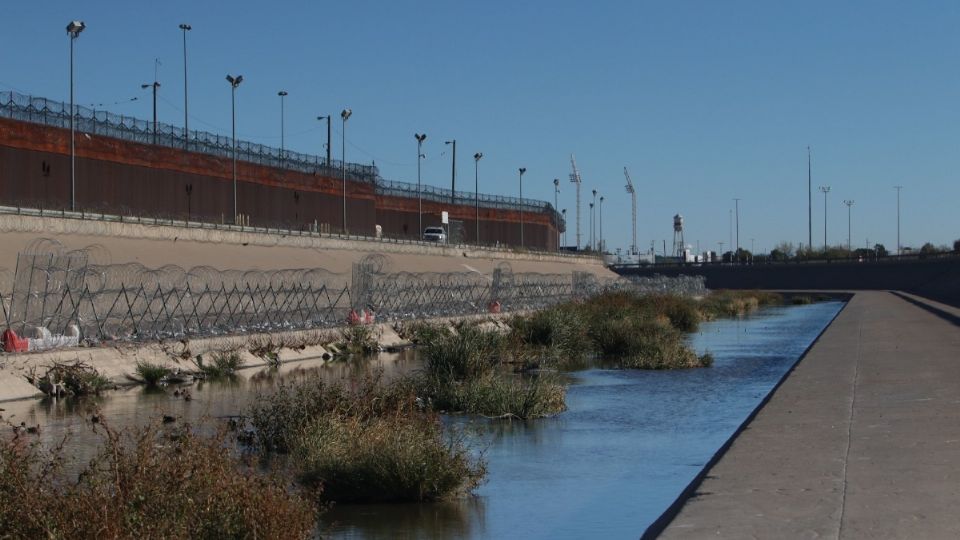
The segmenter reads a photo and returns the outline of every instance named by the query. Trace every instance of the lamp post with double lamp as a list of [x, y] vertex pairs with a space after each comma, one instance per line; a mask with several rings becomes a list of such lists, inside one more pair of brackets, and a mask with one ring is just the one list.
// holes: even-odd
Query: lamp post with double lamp
[[70, 143], [71, 165], [70, 210], [74, 211], [76, 207], [76, 192], [75, 159], [76, 154], [75, 149], [75, 113], [74, 90], [74, 42], [79, 36], [86, 26], [83, 21], [71, 21], [66, 27], [70, 40]]
[[824, 195], [824, 255], [826, 255], [827, 247], [827, 194], [830, 192], [831, 188], [830, 186], [820, 186], [819, 189]]
[[844, 200], [843, 203], [847, 206], [848, 210], [848, 241], [847, 246], [848, 252], [852, 251], [851, 230], [851, 209], [855, 202], [854, 200]]
[[342, 156], [341, 161], [342, 183], [342, 229], [345, 235], [347, 232], [346, 201], [346, 187], [345, 156], [345, 130], [346, 122], [352, 114], [352, 110], [348, 108], [341, 111], [342, 125]]
[[285, 97], [289, 94], [285, 90], [281, 90], [277, 93], [280, 98], [281, 110], [281, 137], [280, 160], [282, 165], [285, 159], [285, 114], [284, 105]]
[[141, 85], [141, 89], [152, 88], [153, 108], [153, 125], [152, 129], [153, 137], [153, 144], [157, 144], [157, 129], [158, 125], [157, 114], [157, 92], [159, 87], [161, 86], [159, 82], [155, 81], [152, 83], [146, 83]]
[[[559, 188], [559, 179], [555, 178], [553, 182], [555, 189], [555, 199], [554, 212], [558, 212], [558, 196], [560, 191]], [[560, 223], [558, 222], [556, 223], [557, 229], [557, 250], [559, 253], [560, 247]]]
[[427, 137], [425, 133], [423, 134], [415, 133], [415, 137], [417, 141], [417, 167], [417, 176], [418, 214], [418, 228], [417, 237], [420, 239], [423, 233], [422, 216], [422, 195], [421, 172], [421, 162], [424, 156], [422, 152], [422, 143]]
[[451, 186], [451, 204], [455, 204], [456, 190], [455, 192], [456, 170], [456, 139], [453, 139], [445, 142], [446, 145], [452, 145], [453, 153], [452, 152]]
[[325, 164], [327, 168], [331, 167], [331, 145], [330, 147], [331, 139], [331, 118], [330, 114], [325, 116], [318, 116], [317, 120], [321, 121], [326, 120], [327, 128], [326, 156], [326, 162]]
[[228, 74], [225, 78], [231, 86], [231, 92], [232, 144], [232, 166], [233, 188], [233, 207], [234, 225], [238, 224], [239, 217], [238, 210], [237, 193], [238, 189], [237, 174], [237, 152], [236, 127], [235, 100], [236, 90], [243, 80], [243, 76], [239, 75], [235, 77]]
[[524, 167], [522, 167], [518, 169], [519, 171], [519, 177], [520, 181], [519, 186], [520, 190], [520, 199], [519, 203], [520, 209], [520, 247], [523, 248], [524, 246], [524, 232], [523, 209], [522, 184], [522, 178], [527, 169]]
[[480, 227], [479, 204], [478, 170], [478, 165], [483, 156], [483, 153], [479, 152], [474, 154], [475, 166], [475, 199], [476, 221], [476, 236], [475, 241], [479, 246], [480, 240]]
[[183, 31], [183, 47], [184, 69], [184, 146], [185, 150], [189, 150], [188, 112], [187, 73], [187, 49], [186, 34], [193, 28], [188, 24], [183, 23], [178, 26]]

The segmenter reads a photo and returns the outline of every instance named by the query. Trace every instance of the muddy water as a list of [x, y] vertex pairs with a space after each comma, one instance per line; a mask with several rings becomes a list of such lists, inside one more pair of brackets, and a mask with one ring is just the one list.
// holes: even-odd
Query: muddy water
[[[463, 430], [473, 448], [488, 461], [488, 481], [469, 499], [435, 504], [376, 505], [341, 505], [325, 513], [321, 527], [326, 537], [351, 538], [636, 538], [660, 515], [781, 378], [843, 306], [838, 301], [805, 306], [769, 308], [745, 319], [710, 322], [690, 338], [698, 352], [710, 351], [716, 359], [713, 368], [663, 372], [590, 369], [574, 372], [568, 392], [568, 411], [553, 418], [527, 422], [491, 421], [469, 417], [447, 418], [452, 429]], [[420, 366], [413, 351], [349, 363], [301, 362], [283, 366], [279, 371], [266, 369], [243, 370], [234, 380], [192, 385], [190, 401], [167, 391], [149, 391], [141, 387], [126, 388], [92, 401], [31, 401], [0, 404], [5, 419], [41, 426], [40, 438], [51, 445], [71, 431], [69, 446], [77, 460], [86, 460], [98, 440], [83, 426], [95, 406], [116, 426], [142, 424], [167, 413], [180, 422], [237, 415], [258, 395], [279, 383], [316, 372], [331, 380], [381, 370], [390, 378]]]

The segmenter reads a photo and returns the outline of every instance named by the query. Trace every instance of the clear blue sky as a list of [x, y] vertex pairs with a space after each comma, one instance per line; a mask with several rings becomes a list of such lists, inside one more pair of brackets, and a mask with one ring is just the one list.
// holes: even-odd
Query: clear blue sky
[[376, 163], [385, 178], [416, 181], [416, 132], [426, 132], [424, 183], [449, 186], [450, 163], [444, 139], [458, 139], [458, 186], [473, 188], [473, 153], [481, 150], [480, 191], [518, 195], [517, 167], [525, 166], [524, 195], [553, 201], [553, 177], [561, 178], [560, 208], [567, 208], [572, 231], [574, 200], [568, 155], [575, 153], [584, 178], [584, 194], [595, 188], [605, 195], [604, 230], [610, 248], [629, 245], [630, 206], [621, 170], [628, 165], [639, 197], [638, 242], [642, 249], [672, 238], [671, 216], [679, 211], [687, 220], [686, 242], [708, 249], [727, 242], [732, 197], [740, 197], [740, 245], [765, 250], [780, 241], [807, 242], [806, 145], [813, 147], [814, 244], [823, 240], [823, 198], [816, 186], [829, 185], [829, 243], [846, 242], [848, 217], [842, 199], [853, 199], [853, 244], [882, 242], [890, 249], [896, 244], [896, 184], [901, 184], [903, 245], [951, 242], [960, 236], [960, 147], [960, 2], [825, 1], [547, 2], [247, 2], [168, 1], [14, 2], [3, 5], [5, 26], [0, 36], [0, 87], [65, 100], [68, 94], [68, 40], [64, 28], [71, 18], [83, 19], [89, 26], [77, 42], [77, 103], [108, 104], [113, 111], [150, 118], [149, 93], [139, 85], [154, 80], [154, 58], [160, 58], [160, 120], [182, 126], [183, 99], [181, 21], [194, 26], [188, 37], [191, 127], [230, 134], [228, 73], [245, 76], [238, 94], [239, 137], [279, 146], [279, 90], [286, 90], [286, 146], [292, 150], [320, 153], [326, 131], [314, 117], [353, 108], [347, 131], [347, 160]]

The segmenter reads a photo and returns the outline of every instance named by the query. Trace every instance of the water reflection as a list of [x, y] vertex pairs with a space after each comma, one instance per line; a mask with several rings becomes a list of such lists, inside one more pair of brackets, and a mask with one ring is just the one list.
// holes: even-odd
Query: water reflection
[[[670, 371], [609, 370], [593, 365], [572, 373], [567, 395], [568, 411], [555, 417], [530, 421], [484, 419], [473, 416], [452, 416], [444, 419], [451, 429], [461, 432], [474, 452], [488, 460], [488, 481], [467, 499], [430, 504], [336, 506], [322, 516], [321, 530], [333, 538], [636, 538], [670, 503], [765, 396], [842, 307], [838, 301], [806, 306], [769, 308], [749, 318], [708, 322], [690, 339], [698, 353], [709, 351], [715, 356], [713, 368]], [[273, 369], [244, 370], [233, 380], [192, 385], [190, 401], [168, 389], [127, 388], [93, 399], [28, 401], [3, 404], [5, 419], [43, 427], [40, 440], [53, 445], [68, 431], [74, 431], [75, 458], [86, 460], [97, 444], [89, 430], [79, 429], [93, 411], [99, 409], [114, 426], [140, 425], [167, 413], [182, 422], [240, 414], [260, 394], [283, 382], [318, 374], [328, 380], [360, 376], [382, 370], [386, 379], [397, 377], [421, 366], [413, 351], [350, 362], [306, 361]]]

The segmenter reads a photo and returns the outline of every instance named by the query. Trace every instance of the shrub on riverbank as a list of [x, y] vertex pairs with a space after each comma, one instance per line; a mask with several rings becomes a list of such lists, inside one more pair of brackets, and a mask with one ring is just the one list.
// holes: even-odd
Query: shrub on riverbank
[[426, 371], [432, 376], [446, 380], [462, 380], [478, 378], [487, 375], [501, 364], [504, 342], [503, 338], [499, 333], [485, 331], [476, 326], [462, 325], [457, 328], [455, 333], [439, 333], [425, 343], [423, 350]]
[[783, 298], [780, 294], [763, 291], [747, 290], [745, 291], [720, 290], [712, 292], [701, 301], [701, 310], [707, 320], [719, 317], [736, 317], [748, 314], [763, 306], [783, 304]]
[[273, 479], [253, 471], [231, 455], [221, 439], [197, 436], [188, 428], [168, 432], [156, 425], [129, 432], [112, 431], [101, 425], [97, 428], [103, 436], [103, 448], [76, 477], [64, 471], [66, 456], [62, 447], [46, 452], [37, 444], [25, 444], [20, 439], [0, 444], [0, 538], [225, 538], [309, 538], [314, 531], [316, 512], [311, 504]]
[[243, 365], [243, 360], [238, 351], [230, 351], [226, 352], [216, 352], [211, 355], [211, 363], [206, 363], [201, 355], [196, 356], [196, 364], [205, 377], [210, 378], [215, 378], [228, 377], [234, 375]]

